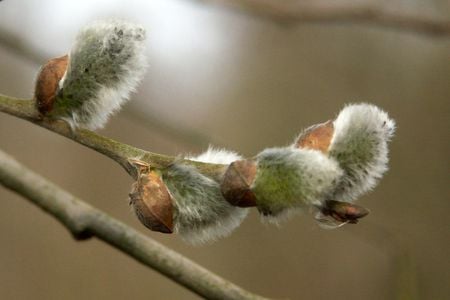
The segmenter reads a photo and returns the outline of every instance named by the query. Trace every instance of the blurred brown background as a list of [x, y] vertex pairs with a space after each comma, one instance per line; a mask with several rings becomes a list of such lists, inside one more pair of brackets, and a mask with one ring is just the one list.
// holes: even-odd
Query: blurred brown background
[[[0, 48], [0, 93], [18, 97], [31, 97], [39, 62], [67, 52], [79, 27], [91, 20], [115, 16], [141, 23], [148, 29], [148, 54], [150, 66], [145, 80], [124, 110], [110, 121], [102, 134], [145, 149], [166, 154], [199, 153], [210, 143], [250, 156], [267, 147], [287, 144], [303, 127], [332, 118], [346, 103], [366, 101], [383, 107], [398, 122], [398, 131], [391, 145], [391, 169], [374, 191], [360, 200], [372, 213], [360, 223], [329, 231], [320, 229], [309, 215], [296, 217], [278, 228], [261, 223], [255, 210], [231, 236], [209, 245], [194, 247], [185, 244], [178, 237], [146, 231], [130, 211], [126, 199], [132, 180], [118, 165], [106, 158], [71, 141], [8, 115], [0, 114], [0, 144], [2, 149], [74, 194], [228, 279], [250, 290], [268, 297], [298, 299], [450, 299], [449, 221], [450, 205], [449, 197], [450, 37], [435, 37], [374, 26], [352, 25], [315, 25], [283, 26], [265, 18], [193, 1], [7, 1], [0, 2], [0, 26], [3, 36]], [[99, 241], [75, 242], [60, 224], [22, 198], [0, 187], [0, 299], [198, 299], [195, 295]], [[450, 15], [448, 1], [398, 1], [381, 3], [446, 18]]]

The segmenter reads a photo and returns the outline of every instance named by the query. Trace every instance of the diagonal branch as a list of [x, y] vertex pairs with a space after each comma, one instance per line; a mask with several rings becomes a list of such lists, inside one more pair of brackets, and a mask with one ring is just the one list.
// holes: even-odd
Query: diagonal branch
[[112, 159], [118, 163], [134, 178], [136, 178], [136, 170], [133, 164], [130, 164], [130, 159], [138, 159], [148, 163], [152, 168], [161, 169], [167, 167], [175, 161], [182, 161], [188, 164], [195, 165], [200, 172], [213, 178], [217, 178], [222, 170], [224, 165], [210, 164], [192, 161], [150, 152], [119, 142], [85, 129], [72, 130], [66, 122], [59, 120], [53, 120], [39, 117], [34, 105], [34, 101], [27, 99], [20, 99], [7, 96], [0, 94], [0, 111], [29, 121], [35, 124], [73, 140], [98, 152]]
[[143, 264], [157, 271], [201, 296], [210, 299], [267, 299], [251, 293], [209, 271], [170, 249], [149, 238], [99, 210], [78, 199], [66, 191], [19, 163], [13, 158], [0, 150], [0, 183], [9, 189], [23, 196], [42, 209], [53, 216], [59, 221], [78, 239], [85, 239], [94, 236], [116, 248]]
[[32, 45], [22, 38], [3, 28], [0, 28], [0, 45], [5, 48], [12, 52], [21, 56], [30, 62], [40, 65], [46, 61], [49, 57], [51, 57], [40, 51], [35, 51]]
[[381, 5], [373, 4], [364, 4], [364, 5], [348, 3], [336, 5], [324, 4], [319, 4], [312, 2], [305, 5], [299, 1], [245, 0], [234, 0], [230, 1], [218, 0], [200, 0], [200, 2], [207, 3], [215, 3], [252, 14], [270, 19], [282, 24], [302, 24], [311, 23], [334, 24], [349, 24], [357, 23], [384, 27], [399, 30], [444, 37], [450, 36], [450, 20], [438, 19], [436, 17], [398, 10], [388, 9]]

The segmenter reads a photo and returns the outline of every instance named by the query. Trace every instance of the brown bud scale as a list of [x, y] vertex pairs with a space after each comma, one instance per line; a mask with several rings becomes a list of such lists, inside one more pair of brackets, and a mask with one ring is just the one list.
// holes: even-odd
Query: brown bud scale
[[221, 190], [224, 197], [228, 202], [234, 206], [245, 207], [251, 207], [256, 206], [256, 198], [250, 187], [255, 179], [257, 167], [255, 162], [251, 160], [239, 160], [230, 164], [224, 175], [221, 186]]
[[133, 184], [130, 194], [130, 204], [132, 205], [137, 216], [143, 225], [152, 230], [164, 233], [173, 233], [173, 208], [172, 199], [168, 190], [158, 173], [154, 171], [139, 174], [137, 182]]
[[35, 89], [35, 96], [36, 106], [39, 112], [44, 115], [52, 110], [55, 99], [57, 93], [58, 87], [60, 81], [64, 75], [67, 69], [69, 59], [68, 55], [60, 57], [51, 59], [42, 67], [37, 77]]
[[364, 217], [370, 213], [366, 208], [350, 203], [332, 200], [327, 200], [324, 204], [321, 209], [322, 214], [326, 216], [330, 216], [334, 219], [340, 222], [346, 222], [356, 224], [360, 218]]
[[296, 143], [296, 148], [304, 148], [309, 149], [318, 150], [325, 154], [327, 153], [334, 133], [334, 129], [333, 122], [330, 120], [327, 122], [315, 125], [310, 127], [304, 131], [298, 139]]

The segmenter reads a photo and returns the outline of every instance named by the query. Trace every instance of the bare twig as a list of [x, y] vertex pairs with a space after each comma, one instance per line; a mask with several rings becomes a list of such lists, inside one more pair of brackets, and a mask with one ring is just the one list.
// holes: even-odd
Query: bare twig
[[48, 55], [39, 51], [35, 51], [33, 46], [29, 43], [23, 39], [14, 34], [9, 31], [5, 30], [4, 28], [0, 28], [0, 45], [14, 53], [19, 55], [26, 59], [30, 62], [40, 65], [44, 63], [49, 57]]
[[251, 293], [209, 271], [170, 249], [147, 237], [101, 211], [87, 204], [46, 179], [20, 164], [13, 158], [0, 150], [0, 183], [9, 189], [23, 196], [57, 219], [78, 239], [85, 239], [94, 236], [118, 249], [143, 264], [157, 271], [201, 296], [210, 299], [267, 299]]
[[[72, 130], [66, 122], [58, 120], [53, 120], [40, 117], [35, 108], [34, 101], [26, 99], [19, 99], [2, 95], [0, 93], [0, 111], [29, 121], [35, 124], [57, 133], [75, 141], [111, 158], [122, 166], [132, 177], [136, 178], [136, 170], [133, 164], [130, 164], [130, 159], [138, 158], [139, 160], [147, 162], [151, 167], [159, 169], [167, 167], [176, 160], [180, 161], [181, 159], [169, 156], [149, 152], [111, 139], [100, 135], [88, 130], [82, 129]], [[195, 165], [200, 172], [213, 178], [219, 175], [224, 166], [222, 165], [210, 164], [185, 160], [183, 162]]]
[[299, 1], [245, 0], [233, 0], [229, 1], [219, 0], [199, 0], [204, 3], [217, 3], [232, 8], [240, 10], [256, 15], [271, 19], [282, 24], [329, 23], [339, 24], [356, 23], [380, 26], [399, 30], [431, 35], [438, 36], [450, 36], [450, 20], [440, 19], [431, 16], [397, 10], [389, 9], [375, 3], [370, 3], [363, 5], [349, 3], [341, 4], [320, 4], [312, 2], [305, 4]]

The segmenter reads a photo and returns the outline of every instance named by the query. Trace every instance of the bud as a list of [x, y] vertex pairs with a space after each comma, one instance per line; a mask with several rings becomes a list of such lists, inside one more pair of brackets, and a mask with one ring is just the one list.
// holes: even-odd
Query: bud
[[173, 208], [172, 199], [168, 191], [159, 174], [155, 171], [151, 171], [143, 164], [135, 166], [141, 167], [139, 172], [137, 181], [133, 184], [132, 189], [129, 195], [130, 199], [130, 202], [136, 215], [142, 224], [151, 230], [166, 233], [173, 233]]
[[174, 231], [180, 234], [184, 240], [192, 244], [196, 244], [211, 241], [226, 236], [238, 227], [247, 214], [247, 209], [236, 207], [229, 204], [222, 195], [219, 184], [212, 179], [200, 173], [195, 167], [186, 165], [179, 163], [175, 163], [164, 170], [163, 179], [171, 194], [174, 204]]
[[332, 137], [333, 137], [334, 129], [333, 123], [330, 119], [330, 121], [312, 126], [303, 131], [299, 136], [293, 146], [297, 148], [311, 149], [320, 151], [325, 154], [329, 153], [328, 152]]
[[251, 207], [256, 206], [256, 198], [251, 189], [251, 187], [255, 178], [257, 169], [255, 161], [250, 160], [239, 160], [230, 164], [225, 173], [221, 185], [221, 190], [224, 197], [231, 205], [242, 207]]
[[315, 218], [319, 223], [323, 227], [333, 228], [334, 227], [339, 227], [347, 223], [354, 224], [358, 223], [359, 219], [369, 214], [369, 212], [366, 208], [350, 203], [331, 200], [326, 200], [319, 208], [320, 212], [316, 214]]
[[59, 84], [66, 71], [68, 63], [68, 55], [67, 55], [49, 60], [41, 69], [37, 77], [35, 89], [35, 100], [36, 106], [38, 110], [43, 116], [52, 110], [56, 95], [59, 90]]
[[96, 22], [83, 28], [79, 33], [68, 57], [68, 66], [58, 62], [57, 67], [57, 72], [49, 67], [55, 65], [55, 60], [51, 60], [51, 66], [46, 65], [42, 70], [47, 72], [39, 75], [36, 91], [37, 106], [40, 112], [50, 117], [66, 120], [73, 128], [81, 127], [93, 130], [104, 126], [110, 115], [119, 110], [128, 99], [130, 94], [142, 79], [146, 65], [144, 50], [145, 31], [142, 27], [122, 21], [112, 20], [101, 22]]
[[370, 190], [376, 185], [388, 168], [388, 149], [387, 145], [393, 135], [395, 128], [395, 122], [389, 118], [388, 114], [374, 105], [366, 104], [347, 105], [339, 114], [335, 121], [333, 122], [335, 131], [329, 149], [329, 156], [337, 160], [344, 171], [344, 175], [339, 185], [333, 195], [333, 200], [344, 201], [352, 201], [362, 194]]
[[306, 208], [319, 208], [316, 218], [322, 226], [337, 227], [347, 223], [357, 223], [359, 219], [368, 214], [368, 210], [351, 203], [356, 197], [372, 188], [387, 169], [387, 144], [393, 133], [395, 126], [394, 121], [388, 118], [387, 114], [375, 106], [367, 104], [349, 105], [341, 111], [336, 120], [311, 126], [302, 132], [291, 147], [266, 149], [256, 156], [256, 161], [242, 160], [233, 162], [228, 168], [224, 175], [221, 186], [222, 194], [232, 205], [244, 207], [255, 206], [267, 220], [276, 222]]
[[[147, 163], [137, 160], [131, 159], [129, 163], [136, 168], [138, 180], [133, 186], [130, 196], [130, 201], [139, 220], [149, 229], [166, 233], [174, 232], [180, 234], [185, 241], [192, 244], [197, 244], [212, 241], [229, 234], [240, 224], [247, 214], [247, 209], [232, 206], [225, 200], [221, 193], [219, 184], [214, 180], [200, 173], [195, 167], [179, 162], [175, 162], [166, 168], [161, 170], [161, 174], [155, 171], [151, 171]], [[190, 159], [199, 161], [212, 160], [216, 162], [228, 163], [241, 157], [230, 151], [214, 149], [210, 147], [205, 153]]]
[[342, 175], [342, 171], [336, 161], [327, 157], [319, 151], [306, 149], [299, 149], [289, 147], [285, 148], [278, 148], [266, 149], [256, 156], [257, 170], [255, 179], [252, 185], [252, 190], [255, 195], [257, 208], [263, 215], [269, 217], [269, 221], [277, 221], [288, 215], [292, 212], [299, 211], [312, 206], [321, 205], [329, 196], [335, 188], [339, 180]]

